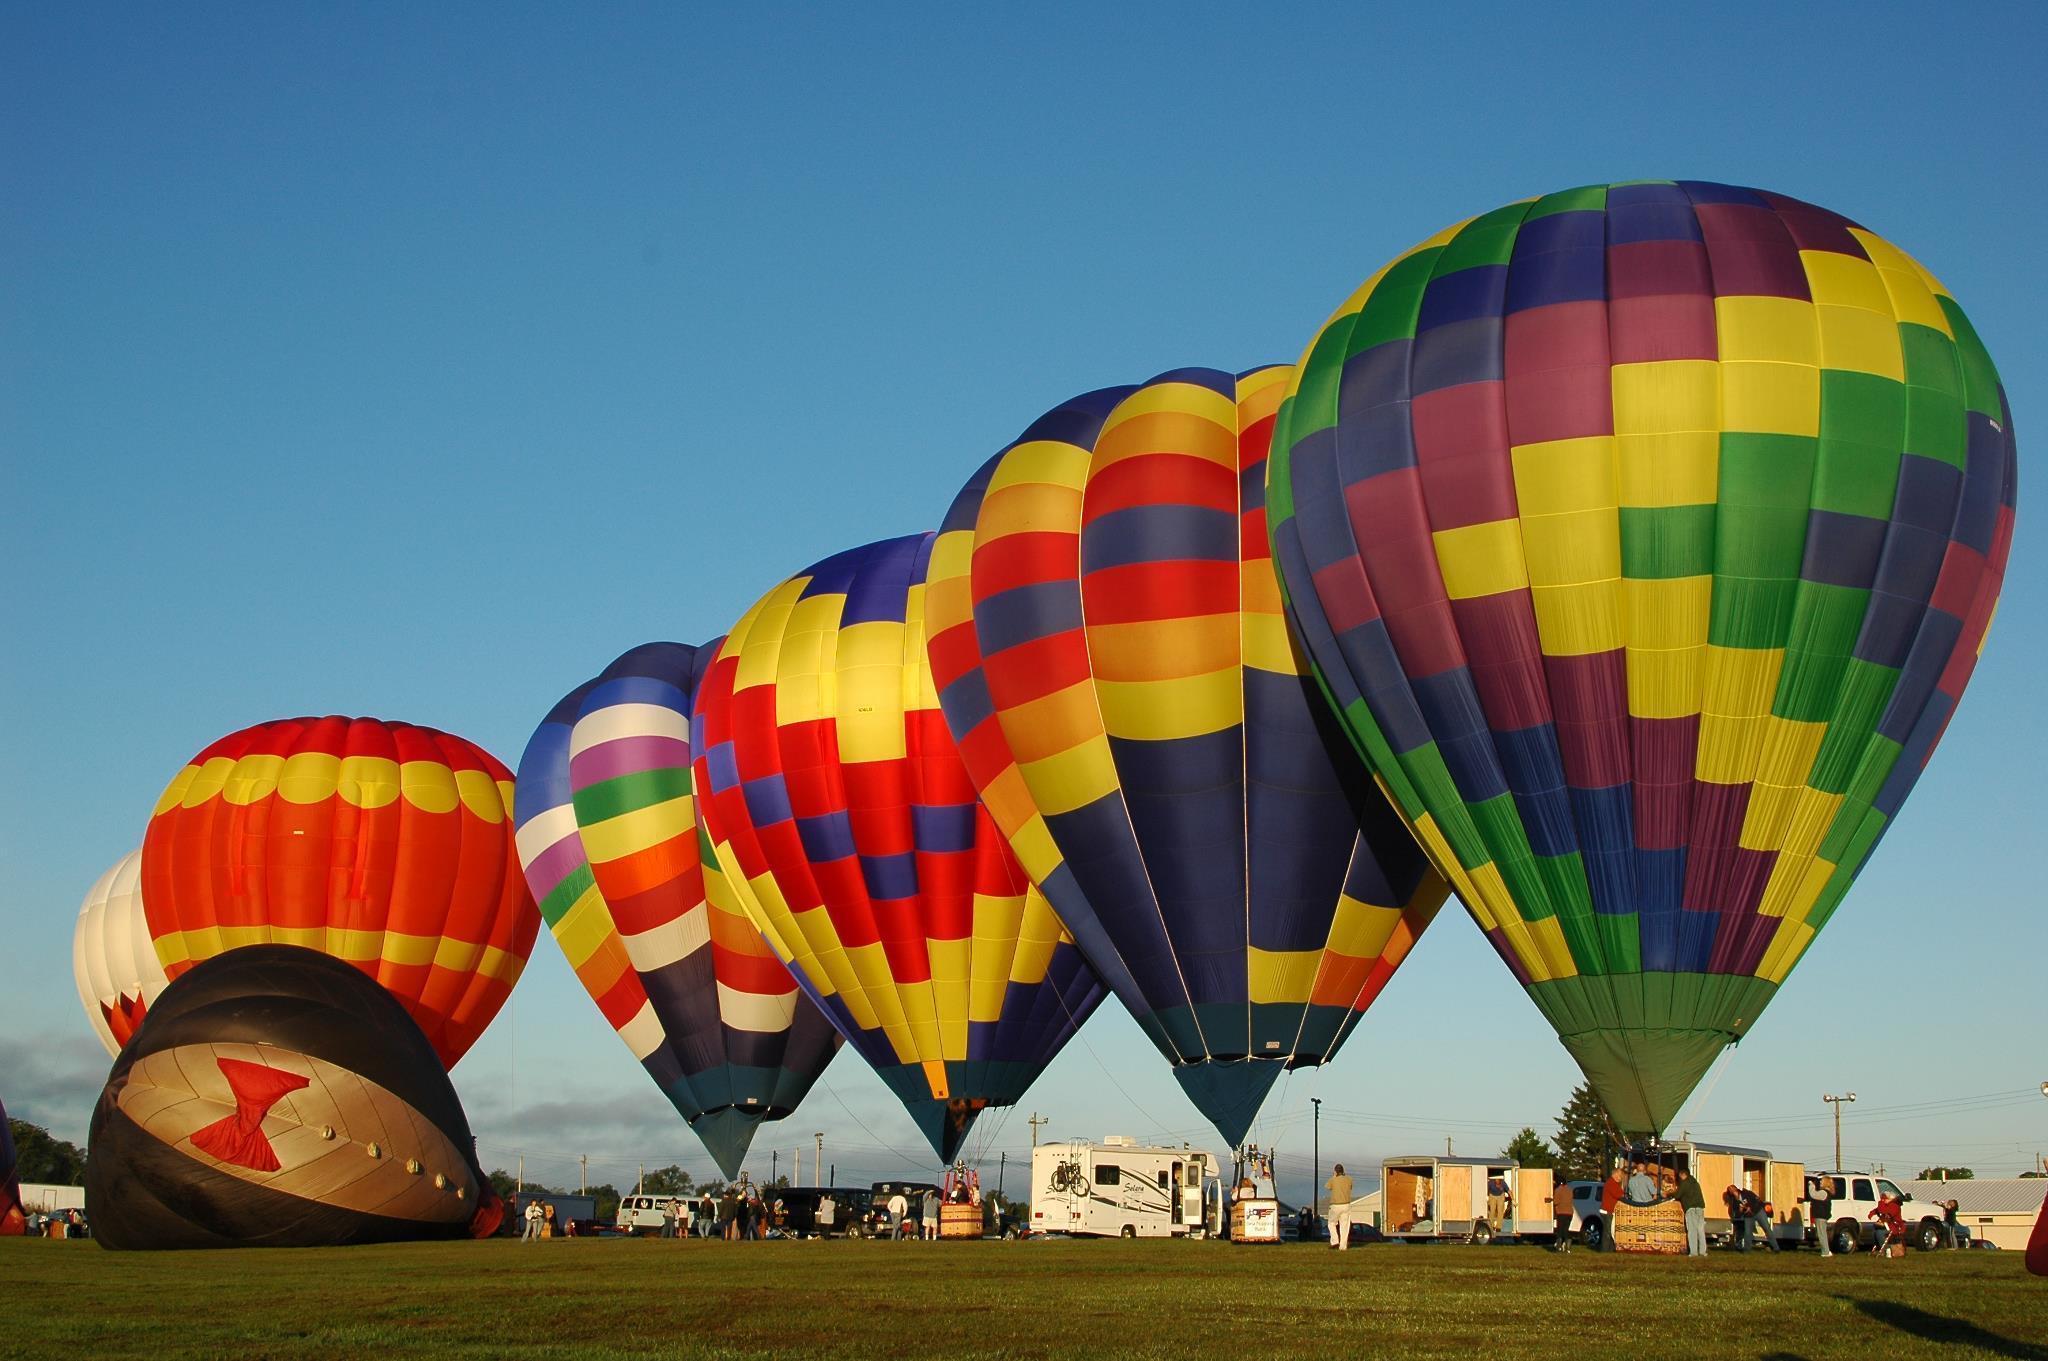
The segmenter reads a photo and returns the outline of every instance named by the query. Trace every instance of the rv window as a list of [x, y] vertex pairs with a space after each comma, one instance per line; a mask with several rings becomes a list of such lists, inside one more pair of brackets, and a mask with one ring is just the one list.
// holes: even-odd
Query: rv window
[[1094, 1181], [1096, 1185], [1107, 1186], [1119, 1185], [1120, 1180], [1120, 1169], [1118, 1165], [1112, 1164], [1098, 1164], [1094, 1170]]
[[1162, 1169], [1157, 1172], [1157, 1179], [1158, 1185], [1162, 1188], [1169, 1186], [1169, 1171]]

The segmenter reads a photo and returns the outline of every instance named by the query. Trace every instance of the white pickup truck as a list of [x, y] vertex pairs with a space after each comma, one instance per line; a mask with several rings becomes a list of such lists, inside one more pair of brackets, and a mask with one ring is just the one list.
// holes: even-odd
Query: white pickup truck
[[1881, 1195], [1891, 1195], [1900, 1201], [1900, 1213], [1906, 1225], [1906, 1244], [1915, 1250], [1930, 1251], [1942, 1247], [1942, 1206], [1910, 1198], [1889, 1178], [1867, 1171], [1821, 1171], [1810, 1173], [1811, 1178], [1831, 1178], [1836, 1188], [1829, 1215], [1830, 1245], [1835, 1252], [1848, 1252], [1873, 1244], [1879, 1227], [1869, 1217]]

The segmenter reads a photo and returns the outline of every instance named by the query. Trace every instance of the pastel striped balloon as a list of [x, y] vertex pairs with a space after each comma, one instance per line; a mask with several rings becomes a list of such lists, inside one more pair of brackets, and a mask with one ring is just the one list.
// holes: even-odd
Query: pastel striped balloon
[[228, 735], [203, 750], [177, 774], [159, 800], [144, 840], [142, 866], [144, 908], [159, 959], [172, 981], [200, 961], [244, 945], [272, 943], [309, 947], [356, 965], [400, 1000], [450, 1067], [468, 1050], [504, 1003], [529, 955], [541, 921], [518, 870], [512, 824], [512, 773], [479, 746], [437, 730], [397, 722], [332, 716], [271, 721]]
[[653, 642], [630, 650], [558, 703], [535, 732], [520, 762], [517, 815], [520, 860], [549, 931], [606, 1019], [711, 1153], [728, 1179], [736, 1176], [759, 1123], [793, 1111], [838, 1050], [839, 1036], [770, 951], [744, 913], [700, 830], [691, 767], [690, 715], [699, 680], [716, 647]]
[[1912, 788], [1970, 678], [2000, 590], [2014, 525], [2016, 454], [2010, 414], [1991, 358], [1954, 297], [1902, 249], [1840, 215], [1778, 194], [1708, 182], [1665, 181], [1583, 187], [1513, 204], [1443, 231], [1378, 271], [1310, 345], [1281, 412], [1268, 479], [1275, 551], [1287, 597], [1333, 703], [1417, 834], [1626, 1130], [1661, 1131], [1722, 1048], [1745, 1034], [1838, 905]]
[[938, 708], [925, 649], [925, 580], [933, 538], [928, 533], [875, 543], [825, 559], [770, 591], [735, 625], [700, 687], [693, 728], [701, 816], [745, 909], [809, 994], [898, 1096], [940, 1157], [950, 1163], [981, 1109], [1014, 1103], [1098, 1004], [1105, 991], [981, 807]]
[[1331, 1060], [1435, 913], [1447, 890], [1328, 717], [1286, 626], [1266, 540], [1262, 476], [1273, 419], [1290, 370], [1274, 366], [1239, 375], [1208, 369], [1174, 370], [1135, 388], [1102, 389], [1055, 408], [988, 463], [954, 501], [933, 554], [931, 655], [942, 706], [986, 805], [1085, 952], [1165, 1056], [1190, 1097], [1233, 1146], [1242, 1142], [1266, 1092], [1285, 1069]]
[[74, 931], [74, 979], [90, 1025], [111, 1057], [119, 1053], [169, 980], [155, 952], [143, 906], [141, 886], [141, 848], [122, 857], [95, 882], [84, 897]]

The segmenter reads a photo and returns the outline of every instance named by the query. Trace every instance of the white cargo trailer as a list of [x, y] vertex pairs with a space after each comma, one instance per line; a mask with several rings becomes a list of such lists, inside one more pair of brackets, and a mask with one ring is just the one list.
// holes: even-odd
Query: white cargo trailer
[[1447, 1239], [1476, 1242], [1489, 1242], [1495, 1233], [1487, 1218], [1488, 1183], [1497, 1178], [1507, 1186], [1510, 1203], [1499, 1231], [1502, 1235], [1549, 1236], [1554, 1228], [1551, 1200], [1553, 1185], [1550, 1169], [1523, 1168], [1513, 1160], [1426, 1156], [1386, 1159], [1381, 1172], [1381, 1231], [1387, 1238], [1408, 1240]]
[[1099, 1144], [1077, 1141], [1041, 1144], [1033, 1150], [1030, 1206], [1032, 1231], [1090, 1236], [1153, 1237], [1202, 1237], [1216, 1231], [1221, 1202], [1217, 1160], [1211, 1153], [1186, 1147], [1143, 1146], [1127, 1136], [1108, 1136]]

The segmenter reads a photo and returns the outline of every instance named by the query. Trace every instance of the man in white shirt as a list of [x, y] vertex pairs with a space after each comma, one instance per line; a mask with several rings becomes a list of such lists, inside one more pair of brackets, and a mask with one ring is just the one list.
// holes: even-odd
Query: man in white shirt
[[908, 1213], [908, 1201], [902, 1193], [899, 1191], [891, 1195], [887, 1203], [887, 1208], [892, 1220], [892, 1239], [901, 1241], [903, 1235], [904, 1224]]

